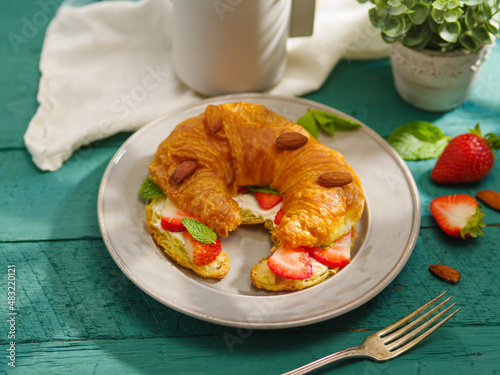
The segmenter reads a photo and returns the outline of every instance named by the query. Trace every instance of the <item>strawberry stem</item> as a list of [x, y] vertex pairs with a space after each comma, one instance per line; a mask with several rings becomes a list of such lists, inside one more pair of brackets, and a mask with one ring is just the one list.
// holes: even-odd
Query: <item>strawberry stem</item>
[[500, 136], [494, 133], [489, 133], [485, 135], [484, 139], [489, 148], [493, 151], [496, 151], [500, 149]]
[[478, 122], [474, 128], [475, 129], [469, 129], [471, 128], [467, 129], [471, 132], [470, 133], [480, 136], [478, 137], [482, 137], [482, 136], [480, 128], [480, 123]]
[[471, 237], [475, 238], [478, 236], [482, 236], [483, 232], [481, 228], [486, 226], [482, 219], [486, 214], [480, 210], [482, 206], [478, 204], [476, 208], [476, 212], [469, 218], [466, 225], [462, 228], [460, 233], [463, 239], [465, 239], [468, 232]]

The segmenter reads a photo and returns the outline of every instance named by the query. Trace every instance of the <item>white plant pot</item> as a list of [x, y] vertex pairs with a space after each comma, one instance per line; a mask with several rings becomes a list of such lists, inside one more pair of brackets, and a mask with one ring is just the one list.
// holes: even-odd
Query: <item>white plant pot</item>
[[408, 48], [398, 42], [391, 45], [390, 56], [394, 81], [396, 90], [403, 100], [415, 107], [423, 110], [436, 112], [447, 111], [460, 106], [467, 98], [482, 67], [482, 63], [486, 60], [491, 51], [492, 45], [486, 46], [475, 52], [464, 50], [445, 52], [430, 50], [419, 51]]

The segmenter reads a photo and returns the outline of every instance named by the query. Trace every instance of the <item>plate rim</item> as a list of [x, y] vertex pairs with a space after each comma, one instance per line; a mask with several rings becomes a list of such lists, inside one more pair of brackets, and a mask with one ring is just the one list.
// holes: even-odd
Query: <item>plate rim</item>
[[[100, 233], [110, 255], [120, 269], [134, 284], [151, 297], [162, 304], [186, 315], [208, 322], [230, 327], [257, 329], [276, 329], [298, 327], [321, 322], [345, 314], [368, 302], [388, 286], [402, 270], [408, 261], [417, 242], [421, 220], [421, 209], [418, 188], [409, 168], [400, 156], [381, 136], [368, 126], [359, 120], [335, 108], [308, 99], [278, 95], [255, 93], [239, 93], [212, 97], [186, 104], [167, 112], [144, 125], [127, 138], [114, 154], [110, 160], [103, 174], [98, 192], [97, 210]], [[253, 99], [273, 100], [304, 105], [310, 105], [352, 120], [362, 125], [364, 131], [368, 133], [394, 160], [402, 171], [411, 192], [413, 208], [412, 223], [410, 233], [406, 245], [397, 262], [388, 273], [383, 276], [373, 288], [333, 312], [327, 311], [313, 317], [293, 321], [281, 322], [260, 322], [256, 323], [219, 318], [188, 309], [173, 301], [169, 301], [152, 290], [125, 265], [116, 252], [112, 245], [104, 224], [103, 205], [103, 198], [107, 182], [113, 167], [117, 164], [129, 145], [150, 128], [170, 117], [188, 110], [193, 107], [216, 102], [239, 101], [249, 101]], [[284, 298], [287, 294], [273, 296], [276, 298]], [[269, 298], [269, 296], [251, 296], [255, 298]], [[300, 290], [293, 293], [299, 293], [304, 290]]]

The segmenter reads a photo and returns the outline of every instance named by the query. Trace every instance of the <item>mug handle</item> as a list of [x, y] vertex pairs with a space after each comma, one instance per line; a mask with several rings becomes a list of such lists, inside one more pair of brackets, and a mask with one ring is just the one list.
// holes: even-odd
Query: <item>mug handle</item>
[[316, 0], [292, 0], [291, 13], [290, 24], [289, 37], [311, 36], [313, 34], [314, 22], [315, 6]]

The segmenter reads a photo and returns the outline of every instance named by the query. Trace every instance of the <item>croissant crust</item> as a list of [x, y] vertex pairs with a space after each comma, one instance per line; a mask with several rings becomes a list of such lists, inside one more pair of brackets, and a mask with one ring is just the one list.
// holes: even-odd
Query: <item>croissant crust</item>
[[[231, 198], [236, 195], [238, 186], [266, 186], [279, 191], [283, 196], [283, 208], [284, 216], [279, 225], [275, 227], [275, 235], [282, 245], [293, 247], [306, 246], [319, 246], [329, 244], [349, 231], [360, 219], [364, 206], [364, 195], [358, 175], [345, 161], [341, 154], [323, 145], [300, 126], [258, 104], [240, 102], [217, 105], [223, 117], [222, 125], [215, 134], [207, 126], [205, 113], [186, 120], [178, 125], [160, 145], [150, 166], [151, 178], [178, 208], [198, 218], [221, 236], [225, 236], [241, 224], [240, 206]], [[287, 131], [300, 133], [309, 139], [305, 145], [293, 150], [283, 150], [276, 146], [276, 138]], [[353, 182], [339, 187], [323, 187], [317, 181], [319, 176], [329, 172], [346, 172], [352, 174]], [[198, 165], [195, 172], [178, 184], [173, 183], [172, 176], [178, 165], [187, 160], [195, 160]]]

